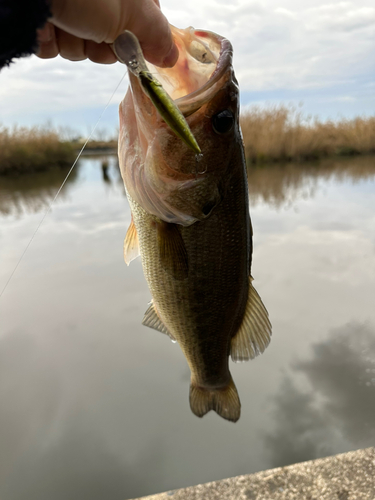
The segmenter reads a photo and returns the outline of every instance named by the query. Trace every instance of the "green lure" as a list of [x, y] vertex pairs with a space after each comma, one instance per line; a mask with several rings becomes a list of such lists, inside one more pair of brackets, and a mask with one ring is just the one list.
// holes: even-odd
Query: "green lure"
[[197, 154], [201, 154], [201, 150], [185, 118], [180, 110], [158, 80], [150, 73], [145, 62], [139, 42], [135, 35], [129, 31], [124, 31], [115, 41], [112, 46], [114, 52], [119, 61], [125, 64], [132, 73], [139, 78], [142, 88], [146, 94], [150, 99], [162, 118], [174, 133], [179, 137]]

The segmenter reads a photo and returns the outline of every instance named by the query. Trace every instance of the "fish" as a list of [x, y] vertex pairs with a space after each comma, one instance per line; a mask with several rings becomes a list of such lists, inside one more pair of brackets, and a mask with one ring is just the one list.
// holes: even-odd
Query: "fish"
[[142, 88], [139, 78], [129, 72], [129, 88], [119, 108], [119, 164], [131, 211], [131, 222], [124, 241], [124, 257], [127, 264], [140, 255], [152, 299], [141, 323], [164, 334], [178, 343], [184, 354], [191, 372], [189, 398], [191, 411], [200, 418], [212, 410], [226, 420], [235, 422], [240, 418], [241, 408], [240, 398], [229, 369], [229, 355], [234, 362], [246, 361], [265, 351], [271, 339], [272, 329], [268, 313], [254, 286], [251, 274], [252, 254], [252, 227], [250, 218], [245, 157], [242, 136], [239, 125], [239, 89], [233, 68], [233, 49], [229, 40], [212, 32], [193, 28], [179, 29], [172, 26], [171, 31], [179, 51], [178, 61], [173, 68], [160, 68], [149, 66], [149, 73], [154, 74], [183, 114], [202, 152], [198, 156], [168, 127]]

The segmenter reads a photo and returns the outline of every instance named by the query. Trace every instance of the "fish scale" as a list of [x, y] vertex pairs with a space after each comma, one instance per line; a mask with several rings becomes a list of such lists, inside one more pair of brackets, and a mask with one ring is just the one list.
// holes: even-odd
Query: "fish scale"
[[249, 249], [247, 243], [248, 236], [243, 227], [249, 227], [249, 218], [247, 207], [243, 202], [247, 194], [246, 180], [242, 162], [235, 162], [229, 167], [232, 173], [228, 193], [209, 218], [188, 227], [179, 227], [187, 251], [189, 270], [188, 278], [184, 280], [176, 280], [164, 269], [158, 256], [158, 238], [155, 226], [155, 218], [144, 210], [133, 200], [129, 199], [140, 244], [143, 269], [156, 307], [163, 322], [179, 343], [197, 380], [202, 386], [218, 378], [224, 383], [229, 382], [228, 352], [232, 335], [236, 332], [242, 319], [247, 299], [248, 288], [247, 271], [249, 264]]

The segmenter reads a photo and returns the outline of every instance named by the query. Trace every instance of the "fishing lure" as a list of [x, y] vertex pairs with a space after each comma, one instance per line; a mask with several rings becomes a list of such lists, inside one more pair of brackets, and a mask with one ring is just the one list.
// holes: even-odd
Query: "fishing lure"
[[131, 32], [126, 30], [118, 37], [112, 45], [112, 48], [119, 61], [125, 64], [128, 68], [140, 81], [143, 90], [150, 99], [162, 118], [174, 133], [179, 137], [197, 154], [201, 154], [201, 150], [185, 118], [180, 110], [158, 80], [149, 72], [137, 37]]

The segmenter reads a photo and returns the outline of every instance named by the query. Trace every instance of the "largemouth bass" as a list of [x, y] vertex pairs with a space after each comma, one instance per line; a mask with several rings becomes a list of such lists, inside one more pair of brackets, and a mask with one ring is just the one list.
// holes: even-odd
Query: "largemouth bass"
[[183, 113], [202, 151], [202, 156], [197, 155], [170, 130], [142, 89], [138, 78], [129, 73], [130, 87], [120, 107], [119, 162], [132, 214], [132, 220], [124, 242], [125, 262], [129, 262], [140, 254], [144, 273], [152, 295], [152, 301], [143, 319], [143, 324], [166, 334], [179, 343], [191, 370], [190, 405], [194, 414], [201, 417], [212, 409], [225, 419], [236, 422], [240, 416], [240, 400], [229, 370], [228, 359], [230, 354], [234, 361], [245, 361], [264, 351], [270, 341], [271, 327], [266, 309], [253, 286], [251, 277], [252, 231], [249, 213], [245, 158], [239, 123], [239, 91], [232, 67], [232, 46], [227, 39], [208, 31], [171, 28], [180, 53], [178, 61], [172, 69], [151, 68]]

